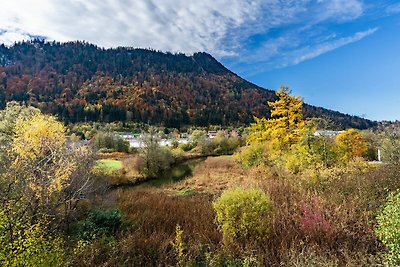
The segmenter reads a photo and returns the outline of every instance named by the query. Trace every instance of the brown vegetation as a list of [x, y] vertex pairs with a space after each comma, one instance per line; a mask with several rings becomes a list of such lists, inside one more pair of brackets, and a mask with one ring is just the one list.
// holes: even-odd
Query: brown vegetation
[[[85, 259], [86, 266], [100, 265], [105, 266], [156, 266], [175, 265], [183, 259], [178, 259], [173, 247], [176, 226], [179, 225], [183, 231], [184, 262], [189, 266], [218, 266], [246, 259], [264, 266], [345, 266], [374, 265], [382, 262], [383, 246], [377, 241], [373, 231], [376, 212], [385, 201], [386, 192], [399, 187], [400, 183], [396, 177], [396, 170], [389, 168], [350, 168], [344, 172], [335, 171], [327, 172], [315, 180], [297, 176], [285, 177], [270, 176], [260, 169], [243, 170], [230, 156], [219, 158], [210, 158], [198, 165], [192, 177], [171, 187], [141, 189], [137, 188], [119, 190], [115, 193], [117, 204], [124, 215], [125, 227], [119, 234], [111, 247], [105, 250], [106, 246], [97, 241], [78, 256]], [[215, 224], [215, 214], [212, 208], [212, 202], [224, 189], [238, 186], [247, 187], [257, 186], [270, 196], [273, 204], [273, 216], [268, 237], [263, 243], [248, 244], [244, 247], [232, 245], [228, 247], [224, 244]], [[203, 193], [190, 196], [178, 196], [170, 194], [172, 190], [192, 189]], [[102, 255], [100, 259], [96, 257]]]
[[252, 178], [248, 179], [246, 172], [242, 167], [236, 164], [235, 159], [231, 156], [225, 156], [223, 157], [209, 157], [203, 162], [196, 166], [193, 172], [193, 176], [181, 182], [175, 184], [170, 187], [175, 190], [193, 189], [197, 192], [216, 194], [228, 188], [236, 186], [250, 186], [255, 184], [256, 180]]
[[[220, 242], [221, 237], [214, 224], [214, 213], [211, 206], [212, 197], [203, 195], [186, 198], [162, 194], [157, 190], [134, 189], [136, 190], [119, 190], [117, 194], [119, 207], [125, 215], [126, 225], [117, 238], [118, 240], [114, 247], [104, 251], [104, 245], [99, 241], [79, 255], [79, 266], [93, 266], [122, 266], [157, 266], [174, 265], [176, 257], [172, 248], [172, 242], [175, 236], [176, 225], [180, 225], [183, 231], [185, 252], [189, 258], [193, 255], [201, 255], [206, 251], [214, 251]], [[86, 260], [81, 261], [82, 257]]]

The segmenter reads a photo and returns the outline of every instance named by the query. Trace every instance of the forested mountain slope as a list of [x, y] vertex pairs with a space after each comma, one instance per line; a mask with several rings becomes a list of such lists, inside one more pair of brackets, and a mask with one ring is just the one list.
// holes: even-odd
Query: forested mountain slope
[[[230, 71], [207, 53], [197, 53], [191, 56], [159, 52], [151, 50], [127, 48], [103, 49], [91, 44], [80, 42], [59, 43], [51, 42], [34, 41], [18, 43], [11, 47], [0, 45], [0, 106], [11, 100], [24, 101], [38, 107], [45, 112], [56, 114], [66, 122], [89, 121], [138, 121], [176, 127], [183, 125], [236, 124], [252, 122], [254, 116], [268, 116], [268, 102], [275, 99], [274, 92], [257, 86], [243, 79]], [[376, 124], [365, 119], [309, 105], [305, 105], [304, 114], [308, 117], [325, 117], [341, 127], [367, 128]]]

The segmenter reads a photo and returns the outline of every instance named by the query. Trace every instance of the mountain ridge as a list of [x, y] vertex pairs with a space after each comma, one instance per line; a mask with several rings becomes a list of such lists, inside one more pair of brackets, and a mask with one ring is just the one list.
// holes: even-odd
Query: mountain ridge
[[[266, 102], [276, 100], [275, 92], [256, 85], [242, 78], [231, 71], [209, 54], [202, 52], [187, 55], [144, 49], [122, 47], [106, 49], [84, 42], [70, 42], [66, 43], [37, 41], [15, 43], [11, 48], [0, 44], [0, 106], [4, 106], [5, 102], [13, 100], [26, 102], [38, 107], [45, 112], [57, 115], [66, 122], [91, 121], [132, 121], [145, 122], [179, 128], [183, 125], [191, 125], [206, 126], [212, 124], [247, 124], [253, 121], [253, 116], [268, 116], [270, 110]], [[304, 104], [304, 113], [305, 117], [322, 117], [331, 121], [339, 128], [355, 128], [364, 129], [377, 125], [373, 121], [310, 105]]]

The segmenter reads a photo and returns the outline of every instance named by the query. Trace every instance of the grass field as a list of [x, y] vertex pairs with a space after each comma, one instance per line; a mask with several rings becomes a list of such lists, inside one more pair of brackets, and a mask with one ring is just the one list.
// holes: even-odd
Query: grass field
[[110, 159], [101, 159], [96, 162], [96, 168], [97, 168], [103, 172], [108, 173], [116, 171], [122, 169], [123, 166], [121, 161], [120, 160]]

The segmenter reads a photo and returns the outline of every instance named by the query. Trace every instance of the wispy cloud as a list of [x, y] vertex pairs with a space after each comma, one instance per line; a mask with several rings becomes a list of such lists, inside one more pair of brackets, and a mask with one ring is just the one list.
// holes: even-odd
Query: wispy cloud
[[386, 12], [391, 15], [391, 14], [395, 14], [400, 13], [400, 3], [397, 3], [389, 5], [386, 9]]
[[320, 16], [320, 20], [333, 19], [337, 21], [346, 21], [355, 19], [362, 15], [364, 11], [364, 9], [362, 1], [346, 0], [319, 0], [316, 2], [320, 3], [323, 9]]
[[306, 47], [302, 49], [293, 51], [293, 54], [300, 54], [297, 56], [295, 56], [292, 62], [293, 64], [297, 64], [306, 60], [308, 60], [341, 47], [358, 41], [376, 32], [379, 28], [373, 28], [362, 32], [358, 32], [352, 36], [340, 38], [335, 40], [315, 45], [315, 47]]
[[[295, 64], [333, 50], [344, 45], [360, 40], [366, 36], [374, 33], [376, 29], [354, 33], [349, 37], [343, 37], [343, 33], [327, 30], [327, 25], [346, 23], [363, 16], [365, 8], [362, 0], [206, 0], [198, 1], [176, 0], [66, 0], [62, 1], [52, 0], [14, 0], [3, 3], [0, 9], [0, 42], [8, 44], [35, 36], [44, 36], [49, 40], [67, 41], [74, 40], [85, 40], [105, 47], [128, 46], [150, 48], [166, 51], [190, 53], [201, 51], [209, 52], [218, 58], [233, 59], [237, 61], [258, 63], [269, 62], [266, 66], [281, 66]], [[397, 10], [395, 5], [391, 10]]]
[[320, 42], [315, 42], [308, 44], [299, 35], [291, 34], [270, 40], [263, 44], [262, 48], [258, 49], [255, 53], [246, 57], [238, 64], [234, 64], [238, 71], [247, 76], [252, 76], [262, 72], [292, 66], [311, 59], [344, 46], [361, 40], [374, 33], [380, 29], [376, 28], [372, 28], [365, 31], [361, 31], [349, 36], [339, 37], [334, 33], [323, 38], [316, 38]]

